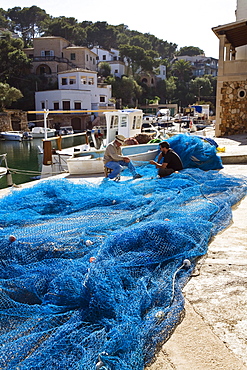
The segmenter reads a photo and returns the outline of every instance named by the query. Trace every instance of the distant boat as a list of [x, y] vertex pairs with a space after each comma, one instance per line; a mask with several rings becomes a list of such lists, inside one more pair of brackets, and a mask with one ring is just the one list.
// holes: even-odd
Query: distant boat
[[72, 126], [61, 126], [59, 130], [58, 135], [62, 135], [61, 136], [65, 135], [69, 135], [74, 134], [74, 131]]
[[5, 131], [0, 133], [2, 139], [3, 138], [5, 140], [12, 141], [16, 141], [31, 140], [33, 138], [31, 134], [29, 132], [15, 131]]
[[[32, 129], [31, 133], [33, 137], [34, 138], [44, 138], [45, 136], [45, 128], [43, 127], [35, 127], [33, 128]], [[56, 129], [47, 128], [46, 127], [47, 137], [51, 137], [55, 136], [56, 132]]]

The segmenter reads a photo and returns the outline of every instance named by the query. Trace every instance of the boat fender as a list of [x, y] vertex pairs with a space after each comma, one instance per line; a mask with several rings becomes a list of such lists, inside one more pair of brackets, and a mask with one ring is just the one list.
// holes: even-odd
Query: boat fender
[[189, 259], [184, 259], [183, 263], [183, 267], [187, 269], [191, 267], [191, 263]]
[[9, 240], [12, 244], [12, 242], [16, 241], [16, 237], [14, 235], [10, 235], [9, 238]]

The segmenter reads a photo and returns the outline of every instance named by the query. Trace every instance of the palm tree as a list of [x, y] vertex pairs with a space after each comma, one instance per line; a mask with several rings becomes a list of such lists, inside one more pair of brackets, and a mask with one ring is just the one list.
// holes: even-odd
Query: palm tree
[[177, 60], [172, 66], [171, 70], [173, 75], [179, 79], [181, 83], [182, 82], [189, 82], [192, 76], [192, 68], [191, 64], [183, 59], [179, 59], [181, 60]]

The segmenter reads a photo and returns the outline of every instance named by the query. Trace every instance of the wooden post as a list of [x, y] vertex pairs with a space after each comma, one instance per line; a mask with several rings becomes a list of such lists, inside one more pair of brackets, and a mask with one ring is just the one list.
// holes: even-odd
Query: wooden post
[[62, 139], [61, 134], [57, 139], [57, 144], [58, 150], [62, 150]]
[[51, 165], [52, 163], [52, 150], [51, 141], [47, 140], [44, 140], [43, 143], [43, 164], [46, 165]]

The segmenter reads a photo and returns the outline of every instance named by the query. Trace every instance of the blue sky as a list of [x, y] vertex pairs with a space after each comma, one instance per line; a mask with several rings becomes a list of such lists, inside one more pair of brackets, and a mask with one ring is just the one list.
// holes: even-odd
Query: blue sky
[[123, 2], [110, 0], [106, 1], [98, 0], [73, 0], [69, 2], [54, 0], [1, 0], [0, 7], [6, 10], [13, 7], [18, 6], [22, 8], [35, 5], [43, 9], [50, 15], [54, 17], [64, 16], [69, 17], [73, 17], [79, 21], [105, 21], [109, 24], [114, 25], [123, 24], [127, 25], [130, 30], [136, 30], [142, 33], [150, 33], [161, 39], [178, 44], [178, 47], [189, 46], [197, 46], [205, 51], [206, 56], [218, 58], [218, 51], [219, 45], [218, 40], [211, 29], [214, 27], [235, 21], [236, 0], [208, 0], [200, 2], [197, 0], [174, 0], [170, 1], [160, 0], [153, 2], [125, 0]]

